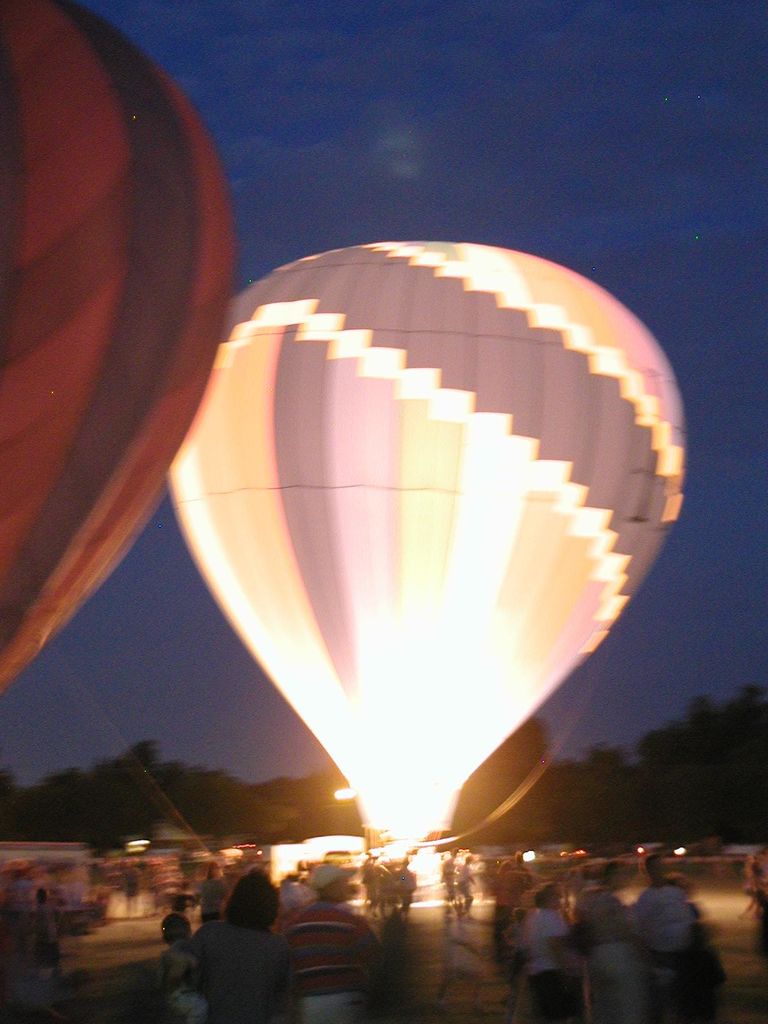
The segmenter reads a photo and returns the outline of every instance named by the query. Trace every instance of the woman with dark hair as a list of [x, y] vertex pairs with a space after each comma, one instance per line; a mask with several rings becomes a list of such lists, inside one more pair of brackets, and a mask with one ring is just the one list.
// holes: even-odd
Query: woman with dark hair
[[208, 1024], [267, 1024], [283, 1005], [288, 987], [289, 965], [288, 947], [284, 938], [270, 932], [278, 912], [278, 892], [263, 873], [254, 871], [241, 877], [234, 887], [224, 910], [224, 919], [204, 923], [191, 939], [191, 949], [200, 964], [200, 987], [209, 1004]]

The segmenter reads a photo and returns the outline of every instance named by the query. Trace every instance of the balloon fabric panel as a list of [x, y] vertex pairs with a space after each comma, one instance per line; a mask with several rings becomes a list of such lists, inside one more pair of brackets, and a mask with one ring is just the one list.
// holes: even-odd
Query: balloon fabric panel
[[0, 468], [14, 473], [17, 504], [0, 526], [0, 687], [11, 679], [106, 574], [134, 535], [162, 488], [164, 474], [201, 395], [213, 357], [231, 281], [232, 231], [226, 190], [211, 145], [185, 99], [151, 62], [102, 20], [77, 5], [36, 0], [10, 0], [0, 10], [0, 50], [6, 74], [3, 104], [12, 96], [17, 172], [10, 201], [18, 223], [6, 260], [14, 269], [13, 287], [5, 294], [0, 350]]
[[[210, 587], [251, 650], [274, 678], [283, 678], [286, 699], [318, 723], [320, 741], [334, 747], [343, 744], [349, 722], [341, 688], [315, 621], [299, 571], [287, 524], [274, 453], [275, 418], [274, 387], [284, 328], [263, 327], [222, 347], [197, 419], [218, 425], [201, 437], [200, 449], [183, 448], [175, 462], [174, 476], [188, 497], [180, 524], [192, 549], [203, 542], [210, 560], [202, 566]], [[286, 645], [279, 642], [284, 622], [291, 622], [291, 643]], [[245, 444], [233, 444], [232, 424], [236, 424]], [[254, 524], [263, 543], [254, 544]], [[309, 678], [305, 670], [309, 664], [313, 667]]]
[[[32, 23], [20, 13], [21, 4], [4, 7], [4, 32], [9, 63], [13, 66], [14, 122], [18, 123], [19, 173], [14, 184], [20, 229], [17, 245], [16, 288], [6, 307], [9, 313], [3, 338], [0, 395], [3, 479], [11, 482], [5, 492], [18, 507], [12, 524], [4, 519], [0, 552], [0, 576], [19, 578], [19, 567], [10, 556], [22, 544], [48, 496], [50, 484], [60, 473], [73, 435], [92, 392], [95, 377], [115, 314], [125, 262], [125, 248], [112, 242], [127, 226], [127, 203], [122, 186], [129, 156], [118, 111], [114, 110], [108, 78], [87, 43], [61, 12], [47, 4]], [[62, 138], [59, 118], [52, 116], [51, 91], [54, 86], [69, 89], [68, 95], [102, 126], [102, 158], [97, 157], [93, 178], [83, 174], [83, 163], [90, 167], [92, 142], [80, 135], [82, 162], [64, 159], [71, 151], [71, 131]], [[23, 596], [2, 600], [21, 609]], [[81, 177], [89, 179], [83, 190], [77, 186]], [[64, 178], [65, 190], [59, 193], [58, 178]]]
[[[111, 84], [122, 121], [131, 137], [133, 154], [126, 260], [118, 308], [88, 404], [67, 447], [66, 461], [25, 541], [21, 563], [28, 567], [26, 578], [17, 571], [0, 594], [2, 604], [22, 607], [41, 589], [52, 565], [59, 562], [69, 539], [66, 527], [81, 521], [107, 483], [116, 458], [128, 444], [162, 384], [170, 347], [156, 345], [145, 348], [142, 360], [137, 360], [138, 339], [153, 331], [163, 337], [172, 336], [183, 321], [189, 283], [194, 267], [194, 253], [185, 246], [181, 261], [166, 262], [166, 249], [157, 249], [158, 228], [171, 251], [195, 234], [193, 187], [175, 198], [157, 187], [158, 182], [173, 183], [181, 166], [180, 180], [189, 179], [188, 157], [171, 108], [160, 94], [149, 62], [135, 51], [126, 51], [121, 39], [96, 20], [74, 10], [74, 21], [80, 21], [96, 54], [110, 67]], [[165, 145], [157, 149], [157, 138], [163, 138]], [[147, 287], [153, 294], [147, 302]]]
[[354, 360], [340, 358], [329, 361], [326, 368], [329, 410], [326, 439], [327, 449], [328, 496], [332, 507], [335, 534], [333, 540], [339, 578], [344, 586], [348, 641], [353, 651], [355, 676], [344, 680], [346, 691], [357, 701], [361, 696], [357, 681], [370, 672], [370, 663], [387, 639], [373, 624], [384, 623], [399, 594], [399, 574], [397, 521], [399, 464], [397, 440], [401, 426], [394, 397], [395, 384], [387, 379], [358, 377]]
[[[602, 641], [640, 581], [680, 500], [683, 424], [672, 381], [667, 394], [657, 386], [666, 366], [650, 334], [608, 294], [566, 270], [534, 257], [479, 246], [426, 243], [382, 243], [318, 255], [280, 269], [241, 295], [234, 305], [232, 339], [221, 348], [219, 373], [171, 474], [175, 503], [189, 543], [231, 619], [269, 673], [360, 792], [366, 821], [414, 837], [413, 828], [446, 827], [460, 782]], [[216, 446], [225, 444], [275, 462], [272, 523], [260, 517], [255, 503], [267, 496], [236, 473], [223, 491], [209, 488]], [[251, 395], [275, 392], [273, 424], [244, 424], [234, 400], [251, 354], [281, 330], [275, 379], [250, 375]], [[280, 550], [279, 583], [271, 589], [262, 562], [250, 577], [242, 567], [244, 547], [255, 560]], [[380, 736], [396, 735], [402, 764], [378, 766], [369, 753]], [[279, 606], [287, 581], [307, 601]], [[295, 637], [317, 637], [312, 646], [298, 650]]]
[[336, 533], [326, 474], [327, 399], [325, 393], [326, 343], [310, 341], [296, 342], [295, 331], [286, 333], [281, 349], [275, 386], [275, 451], [285, 516], [300, 575], [315, 613], [315, 618], [343, 687], [354, 677], [354, 648], [348, 644], [347, 609], [346, 594], [336, 571]]

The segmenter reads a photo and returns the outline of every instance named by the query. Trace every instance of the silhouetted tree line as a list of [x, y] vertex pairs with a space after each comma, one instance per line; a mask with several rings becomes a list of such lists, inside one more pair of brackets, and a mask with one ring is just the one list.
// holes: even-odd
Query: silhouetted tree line
[[[501, 745], [466, 782], [455, 814], [454, 833], [465, 834], [467, 845], [572, 842], [592, 849], [623, 850], [641, 840], [688, 844], [715, 836], [725, 842], [768, 841], [768, 702], [761, 687], [747, 686], [733, 699], [719, 705], [701, 696], [692, 702], [685, 717], [643, 737], [631, 758], [621, 748], [594, 747], [583, 760], [554, 761], [547, 766], [548, 738], [542, 722], [532, 718]], [[51, 775], [31, 787], [18, 786], [9, 772], [0, 770], [0, 840], [83, 841], [100, 851], [116, 847], [128, 836], [150, 836], [157, 822], [170, 822], [194, 837], [251, 837], [261, 843], [295, 840], [322, 833], [359, 833], [361, 824], [354, 804], [337, 804], [332, 793], [345, 782], [334, 766], [301, 779], [277, 778], [259, 785], [241, 781], [222, 771], [160, 760], [156, 743], [144, 740], [116, 759], [101, 762], [89, 770], [71, 769]], [[497, 807], [541, 772], [541, 777], [502, 817], [487, 821]]]
[[167, 822], [186, 833], [192, 843], [211, 837], [252, 836], [260, 844], [320, 834], [334, 811], [339, 825], [359, 827], [359, 818], [348, 821], [352, 808], [334, 804], [332, 791], [346, 783], [335, 767], [303, 779], [279, 778], [260, 784], [248, 784], [220, 771], [174, 761], [161, 762], [155, 741], [142, 741], [117, 758], [99, 763], [89, 770], [71, 769], [48, 776], [38, 783], [27, 787], [16, 786], [9, 772], [0, 772], [0, 840], [82, 841], [103, 852], [120, 846], [127, 837], [151, 837], [156, 824]]
[[[762, 688], [748, 685], [733, 699], [718, 705], [704, 697], [695, 698], [683, 719], [648, 733], [637, 745], [633, 759], [621, 748], [595, 747], [580, 761], [554, 761], [533, 788], [500, 820], [473, 832], [468, 841], [476, 843], [567, 842], [608, 852], [624, 850], [638, 842], [655, 841], [674, 845], [711, 842], [714, 836], [725, 843], [768, 841], [768, 701]], [[548, 740], [541, 723], [533, 718], [501, 745], [466, 783], [456, 812], [455, 831], [470, 829], [481, 822], [547, 755]]]

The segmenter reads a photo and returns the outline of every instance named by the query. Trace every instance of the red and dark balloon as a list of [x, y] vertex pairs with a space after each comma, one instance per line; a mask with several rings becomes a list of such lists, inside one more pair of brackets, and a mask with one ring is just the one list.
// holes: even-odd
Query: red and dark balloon
[[200, 400], [212, 364], [231, 287], [233, 233], [228, 195], [214, 147], [186, 98], [160, 69], [104, 21], [81, 7], [59, 0], [5, 0], [0, 7], [0, 269], [0, 688], [12, 680], [113, 567], [160, 494], [165, 474]]

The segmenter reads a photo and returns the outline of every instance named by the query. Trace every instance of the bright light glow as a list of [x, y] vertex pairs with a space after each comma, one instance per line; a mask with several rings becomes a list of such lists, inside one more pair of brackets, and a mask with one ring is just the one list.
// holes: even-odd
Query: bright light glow
[[673, 852], [675, 856], [682, 857], [687, 853], [687, 848], [680, 846], [682, 847], [675, 848]]
[[306, 330], [310, 329], [308, 325], [317, 307], [317, 300], [311, 299], [304, 299], [291, 302], [272, 303], [260, 306], [251, 318], [258, 327], [280, 326], [287, 323], [307, 325]]
[[668, 497], [662, 515], [662, 522], [673, 522], [679, 517], [683, 501], [683, 496], [680, 492]]
[[145, 851], [150, 845], [150, 841], [145, 839], [138, 839], [134, 840], [130, 840], [125, 843], [125, 848], [127, 853], [140, 853]]
[[645, 847], [641, 846], [636, 847], [636, 851], [638, 855], [642, 855], [646, 853]]
[[322, 861], [329, 853], [343, 851], [355, 855], [363, 854], [365, 847], [364, 839], [360, 836], [344, 835], [329, 835], [307, 838], [301, 845], [305, 852], [305, 859], [316, 861]]
[[[646, 329], [600, 288], [547, 261], [483, 246], [384, 243], [334, 254], [341, 278], [319, 258], [302, 261], [300, 274], [274, 274], [276, 302], [269, 301], [269, 283], [259, 285], [259, 306], [244, 292], [236, 308], [252, 318], [235, 324], [220, 352], [203, 406], [172, 470], [172, 490], [184, 534], [214, 593], [250, 650], [333, 757], [358, 794], [365, 824], [408, 839], [449, 827], [462, 782], [506, 736], [530, 716], [579, 661], [607, 637], [661, 540], [660, 524], [678, 515], [683, 468], [682, 418], [671, 372]], [[515, 317], [520, 331], [546, 329], [548, 345], [570, 351], [567, 382], [527, 378], [531, 338], [503, 337], [494, 316]], [[600, 418], [611, 422], [610, 437], [581, 440], [592, 451], [569, 450], [595, 375], [617, 380]], [[365, 287], [358, 288], [346, 259], [365, 263]], [[433, 288], [421, 308], [406, 300], [412, 289]], [[548, 412], [520, 428], [525, 408]], [[488, 315], [491, 321], [475, 335], [460, 332]]]
[[346, 801], [355, 799], [357, 795], [357, 791], [351, 787], [339, 788], [334, 793], [334, 798], [338, 801]]
[[337, 314], [319, 314], [315, 313], [303, 320], [297, 332], [297, 340], [303, 341], [312, 340], [328, 341], [334, 338], [344, 329], [344, 316]]
[[236, 847], [230, 847], [219, 850], [221, 855], [230, 860], [240, 860], [244, 855], [243, 849]]
[[530, 863], [536, 860], [536, 854], [534, 850], [530, 850], [523, 852], [522, 856], [523, 862]]

